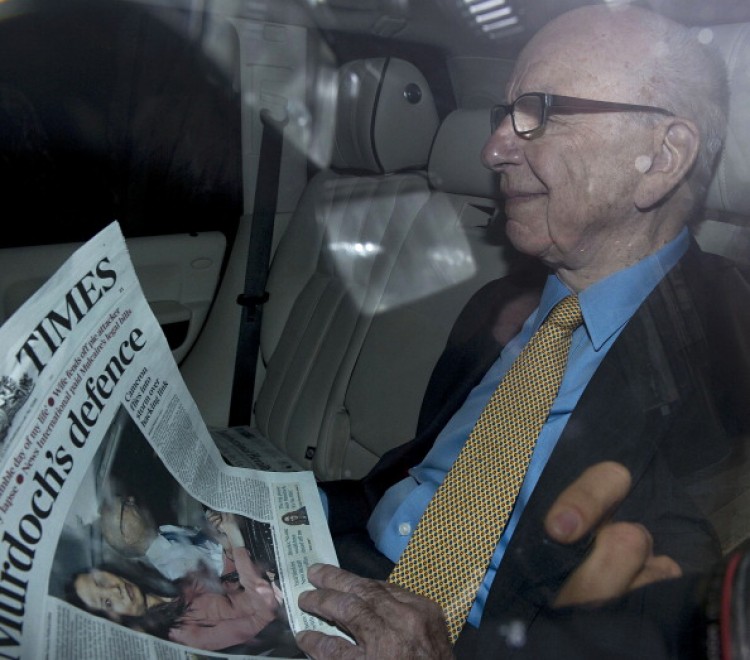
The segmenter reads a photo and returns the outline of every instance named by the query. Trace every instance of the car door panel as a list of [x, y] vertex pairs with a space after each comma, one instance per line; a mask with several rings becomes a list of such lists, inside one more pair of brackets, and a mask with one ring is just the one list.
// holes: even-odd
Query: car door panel
[[[226, 246], [226, 239], [221, 232], [205, 232], [194, 234], [179, 234], [127, 239], [128, 248], [144, 293], [167, 337], [176, 360], [180, 362], [189, 351], [207, 318], [220, 277]], [[70, 255], [80, 243], [59, 244], [0, 249], [0, 323], [4, 322]]]

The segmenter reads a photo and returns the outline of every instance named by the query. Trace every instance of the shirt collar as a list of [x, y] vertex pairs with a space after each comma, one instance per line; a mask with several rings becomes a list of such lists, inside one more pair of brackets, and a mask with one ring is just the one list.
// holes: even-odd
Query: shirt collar
[[[578, 294], [585, 326], [595, 350], [599, 350], [610, 337], [627, 323], [641, 304], [666, 274], [679, 260], [687, 250], [689, 243], [689, 233], [686, 227], [679, 234], [662, 248], [631, 266], [618, 271], [588, 287]], [[543, 291], [534, 324], [534, 331], [538, 328], [554, 306], [561, 300], [572, 293], [568, 288], [556, 275], [552, 274], [548, 278]]]

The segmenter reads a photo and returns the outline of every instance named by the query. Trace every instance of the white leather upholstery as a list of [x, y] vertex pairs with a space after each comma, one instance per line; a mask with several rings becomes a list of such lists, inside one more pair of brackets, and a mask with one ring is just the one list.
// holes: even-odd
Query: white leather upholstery
[[[726, 62], [730, 93], [729, 116], [726, 139], [706, 200], [707, 218], [696, 227], [696, 238], [704, 250], [725, 256], [743, 264], [750, 264], [750, 168], [750, 23], [740, 23], [697, 29], [697, 34], [711, 39], [713, 44], [718, 47]], [[725, 215], [721, 220], [713, 219], [716, 211]], [[732, 222], [725, 221], [728, 216]]]
[[429, 170], [430, 184], [437, 190], [491, 198], [497, 195], [496, 180], [491, 171], [483, 166], [480, 159], [481, 150], [490, 133], [489, 109], [467, 110], [462, 109], [453, 112], [445, 118], [437, 135], [430, 155]]
[[343, 406], [329, 421], [328, 442], [321, 445], [326, 453], [320, 457], [321, 462], [334, 467], [340, 476], [356, 477], [366, 472], [385, 451], [413, 437], [424, 390], [456, 317], [470, 296], [486, 282], [502, 275], [506, 268], [501, 247], [491, 240], [488, 225], [494, 206], [495, 183], [489, 172], [480, 165], [480, 151], [489, 133], [488, 111], [456, 110], [443, 120], [433, 145], [428, 171], [433, 190], [411, 228], [384, 294], [387, 305], [372, 320], [343, 396]]
[[[340, 391], [345, 387], [374, 313], [380, 306], [384, 289], [406, 233], [430, 194], [425, 169], [432, 139], [400, 146], [400, 152], [386, 149], [383, 132], [372, 129], [375, 119], [389, 114], [381, 108], [384, 89], [402, 89], [416, 79], [426, 90], [426, 83], [409, 63], [380, 60], [354, 61], [341, 69], [333, 168], [319, 173], [309, 182], [274, 257], [268, 281], [269, 300], [265, 307], [260, 352], [266, 366], [266, 375], [255, 404], [255, 417], [258, 430], [300, 463], [310, 468], [326, 418], [342, 403]], [[419, 104], [410, 104], [410, 114], [422, 113], [421, 125], [437, 127], [437, 113], [428, 90]], [[393, 172], [406, 166], [421, 167], [423, 171]], [[363, 172], [380, 172], [388, 166], [386, 173], [367, 176]]]
[[[441, 141], [455, 150], [452, 159], [434, 149], [437, 167], [431, 178], [440, 191], [430, 187], [424, 168], [433, 136], [428, 140], [421, 134], [438, 119], [427, 85], [410, 64], [398, 60], [357, 61], [342, 68], [343, 86], [350, 85], [352, 72], [358, 72], [357, 99], [344, 89], [337, 118], [335, 167], [317, 174], [310, 182], [274, 257], [268, 284], [270, 299], [265, 308], [261, 348], [267, 372], [255, 406], [257, 430], [321, 478], [355, 477], [365, 473], [385, 450], [412, 437], [424, 389], [454, 320], [467, 298], [484, 282], [500, 275], [500, 248], [484, 240], [493, 200], [454, 194], [463, 182], [457, 171], [476, 159], [489, 130], [486, 111], [467, 123], [462, 115], [455, 115], [441, 127]], [[403, 88], [419, 79], [421, 102], [404, 107]], [[420, 131], [416, 140], [406, 139], [398, 118]], [[486, 186], [472, 185], [470, 192], [491, 195], [491, 179], [483, 176]], [[373, 116], [392, 128], [362, 130]], [[482, 129], [465, 132], [472, 121], [481, 122]], [[422, 165], [422, 171], [398, 171], [409, 165]], [[413, 114], [418, 110], [425, 116], [420, 120]], [[367, 111], [368, 100], [376, 110]]]
[[727, 136], [722, 154], [708, 194], [707, 207], [743, 215], [750, 216], [750, 23], [716, 26], [707, 29], [715, 44], [719, 48], [726, 62], [730, 89], [730, 106]]
[[[306, 190], [275, 257], [268, 283], [270, 298], [263, 317], [276, 327], [263, 326], [262, 354], [268, 361], [266, 377], [256, 403], [256, 422], [261, 432], [299, 462], [312, 467], [312, 462], [304, 459], [310, 449], [319, 446], [319, 434], [329, 410], [341, 406], [341, 395], [333, 392], [345, 387], [372, 318], [382, 304], [383, 293], [408, 230], [429, 196], [426, 178], [416, 173], [383, 177], [346, 177], [327, 171], [314, 178]], [[273, 330], [278, 331], [278, 338], [270, 336]]]
[[358, 170], [374, 173], [383, 173], [424, 167], [439, 121], [432, 94], [424, 77], [418, 69], [408, 62], [393, 57], [352, 61], [340, 68], [335, 142], [331, 165], [338, 169]]

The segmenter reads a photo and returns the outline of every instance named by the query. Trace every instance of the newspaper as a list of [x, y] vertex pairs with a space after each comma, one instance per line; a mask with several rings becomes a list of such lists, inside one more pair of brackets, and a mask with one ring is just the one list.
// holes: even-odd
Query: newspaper
[[227, 428], [209, 427], [213, 439], [225, 460], [231, 465], [267, 471], [300, 471], [305, 470], [263, 436], [257, 433], [250, 426], [237, 426]]
[[[294, 643], [294, 633], [307, 628], [337, 634], [333, 628], [297, 608], [298, 594], [309, 587], [306, 568], [314, 562], [337, 562], [313, 476], [266, 446], [255, 452], [242, 447], [250, 435], [247, 429], [212, 430], [230, 459], [224, 461], [182, 379], [162, 332], [141, 291], [116, 221], [83, 246], [0, 330], [0, 658], [215, 657], [238, 656], [304, 657]], [[271, 467], [277, 471], [254, 470], [236, 465]]]

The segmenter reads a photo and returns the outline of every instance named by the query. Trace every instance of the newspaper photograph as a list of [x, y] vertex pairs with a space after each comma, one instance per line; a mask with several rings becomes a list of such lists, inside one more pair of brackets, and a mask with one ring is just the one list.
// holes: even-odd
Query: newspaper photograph
[[305, 657], [295, 646], [294, 634], [306, 628], [335, 633], [334, 629], [297, 608], [298, 595], [309, 587], [306, 571], [313, 562], [337, 563], [313, 474], [298, 468], [269, 443], [257, 442], [249, 428], [207, 429], [185, 385], [165, 338], [142, 292], [116, 221], [76, 251], [54, 276], [0, 328], [0, 626], [0, 658], [205, 657]]

